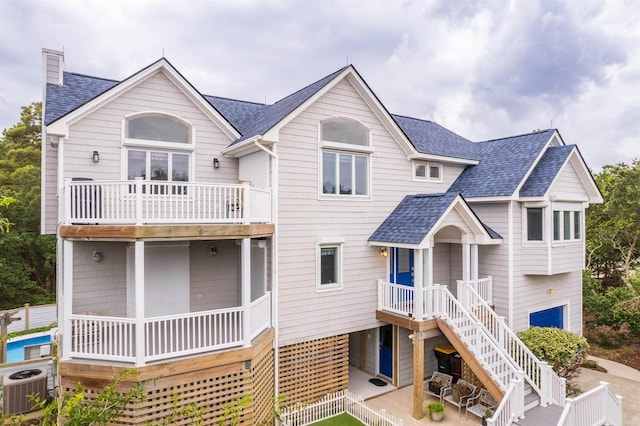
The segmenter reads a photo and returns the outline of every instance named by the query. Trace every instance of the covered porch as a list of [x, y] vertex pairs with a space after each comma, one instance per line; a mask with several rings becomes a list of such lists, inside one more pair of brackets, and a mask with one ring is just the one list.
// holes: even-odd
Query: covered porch
[[243, 238], [234, 240], [138, 241], [63, 241], [63, 260], [65, 264], [62, 282], [62, 308], [59, 314], [62, 340], [61, 360], [88, 359], [131, 364], [141, 366], [152, 362], [202, 353], [251, 346], [251, 341], [272, 325], [272, 303], [267, 263], [270, 258], [270, 238]]

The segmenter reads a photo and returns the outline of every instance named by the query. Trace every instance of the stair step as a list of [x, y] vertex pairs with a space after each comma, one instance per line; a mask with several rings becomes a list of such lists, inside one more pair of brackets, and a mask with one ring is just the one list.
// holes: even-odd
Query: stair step
[[534, 393], [528, 393], [530, 394], [525, 394], [524, 403], [525, 411], [529, 410], [539, 405], [540, 403], [540, 399], [538, 395]]
[[556, 425], [563, 411], [563, 408], [559, 406], [551, 404], [545, 407], [538, 406], [525, 411], [525, 417], [517, 420], [512, 424], [520, 426], [531, 426]]

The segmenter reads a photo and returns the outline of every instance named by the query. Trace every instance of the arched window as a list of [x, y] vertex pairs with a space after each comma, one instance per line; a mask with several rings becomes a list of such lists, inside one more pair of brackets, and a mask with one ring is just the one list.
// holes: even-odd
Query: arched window
[[136, 139], [156, 141], [183, 143], [190, 143], [190, 128], [184, 123], [173, 117], [164, 115], [145, 115], [133, 117], [127, 120], [127, 137], [131, 139]]
[[186, 182], [190, 180], [191, 174], [192, 155], [195, 147], [192, 141], [192, 130], [190, 124], [174, 116], [157, 113], [145, 113], [128, 117], [125, 122], [125, 136], [124, 145], [127, 150], [126, 175], [129, 180], [139, 177], [149, 180], [172, 181]]
[[332, 118], [322, 123], [322, 140], [330, 142], [344, 143], [362, 146], [369, 146], [368, 130], [365, 126], [358, 122], [347, 118]]

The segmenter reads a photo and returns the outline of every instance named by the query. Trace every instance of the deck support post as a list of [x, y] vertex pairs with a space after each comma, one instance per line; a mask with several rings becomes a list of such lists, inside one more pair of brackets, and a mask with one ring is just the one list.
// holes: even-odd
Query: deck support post
[[241, 240], [241, 293], [243, 312], [243, 323], [242, 321], [244, 346], [247, 347], [251, 346], [251, 238], [245, 238]]
[[424, 417], [424, 409], [423, 405], [424, 391], [424, 339], [422, 333], [414, 332], [413, 335], [413, 409], [412, 416], [417, 419], [420, 419]]
[[62, 359], [69, 359], [72, 348], [73, 331], [71, 322], [73, 294], [73, 275], [74, 241], [64, 240], [62, 245], [63, 249], [62, 261], [63, 263], [63, 277], [62, 294], [57, 296], [62, 298], [63, 310], [63, 324], [62, 331], [63, 335], [62, 342]]
[[145, 364], [145, 345], [147, 337], [145, 334], [145, 249], [145, 241], [136, 241], [134, 244], [135, 272], [134, 270], [135, 314], [136, 321], [135, 324], [135, 350], [136, 366], [141, 366]]

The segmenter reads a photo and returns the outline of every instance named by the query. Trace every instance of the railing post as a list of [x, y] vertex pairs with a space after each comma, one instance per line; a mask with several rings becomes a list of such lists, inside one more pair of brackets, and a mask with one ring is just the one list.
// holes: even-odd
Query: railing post
[[63, 193], [64, 209], [63, 213], [64, 223], [67, 224], [71, 223], [71, 199], [72, 201], [71, 193], [72, 191], [70, 183], [72, 181], [69, 179], [64, 179]]
[[492, 299], [493, 289], [493, 277], [489, 275], [487, 278], [488, 283], [487, 286], [487, 295], [486, 293], [487, 300], [485, 300], [488, 305], [493, 305]]
[[142, 208], [143, 204], [142, 203], [143, 179], [140, 177], [135, 177], [135, 201], [136, 221], [136, 225], [142, 225], [143, 221], [142, 220], [142, 213], [143, 209]]
[[383, 280], [379, 279], [377, 280], [378, 294], [378, 310], [383, 310], [384, 307], [383, 302], [383, 293], [384, 291]]
[[241, 211], [243, 216], [243, 223], [247, 224], [251, 222], [252, 218], [251, 193], [251, 188], [249, 184], [245, 182], [242, 186], [242, 207]]
[[505, 340], [505, 335], [504, 330], [506, 326], [505, 321], [505, 317], [503, 316], [498, 316], [498, 330], [494, 333], [495, 335], [497, 331], [497, 338], [499, 345], [500, 348], [505, 350], [508, 354], [508, 355], [513, 356], [513, 354], [509, 353], [511, 349], [512, 348], [507, 348]]
[[541, 391], [540, 400], [540, 406], [545, 407], [552, 401], [552, 397], [553, 391], [552, 389], [553, 385], [551, 375], [552, 371], [552, 367], [547, 363], [543, 361], [541, 364], [541, 370], [540, 387]]

